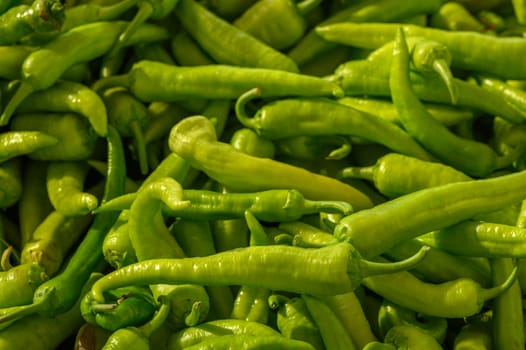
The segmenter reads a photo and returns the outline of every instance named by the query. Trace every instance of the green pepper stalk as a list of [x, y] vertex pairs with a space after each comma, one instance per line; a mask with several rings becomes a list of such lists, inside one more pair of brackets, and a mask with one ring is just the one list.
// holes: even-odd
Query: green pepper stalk
[[142, 102], [138, 100], [130, 93], [126, 89], [120, 88], [112, 88], [105, 91], [102, 96], [103, 100], [108, 112], [108, 122], [114, 125], [123, 137], [132, 137], [133, 143], [140, 170], [143, 175], [147, 174], [148, 170], [148, 162], [146, 148], [146, 143], [144, 137], [144, 129], [148, 123], [150, 118], [147, 107]]
[[57, 138], [42, 131], [20, 130], [11, 130], [0, 133], [0, 163], [19, 156], [30, 154], [41, 149], [56, 145], [59, 141]]
[[277, 336], [281, 334], [272, 327], [256, 322], [226, 318], [204, 322], [198, 325], [191, 327], [187, 327], [169, 335], [166, 342], [168, 350], [178, 350], [185, 349], [190, 346], [195, 345], [207, 339], [227, 334], [243, 335], [257, 336], [255, 335], [266, 336]]
[[188, 161], [193, 166], [203, 171], [209, 176], [234, 191], [258, 191], [272, 189], [296, 189], [310, 200], [332, 200], [348, 202], [356, 210], [371, 207], [370, 199], [362, 193], [349, 185], [332, 178], [310, 172], [302, 168], [269, 159], [254, 157], [238, 151], [230, 145], [217, 141], [213, 125], [207, 118], [200, 116], [192, 116], [184, 119], [173, 127], [170, 133], [169, 146], [172, 151]]
[[249, 117], [246, 112], [246, 104], [255, 98], [261, 96], [261, 89], [255, 88], [243, 93], [237, 100], [235, 109], [237, 118], [244, 126], [254, 130], [259, 134], [272, 140], [304, 135], [342, 135], [360, 137], [370, 141], [379, 143], [397, 152], [428, 160], [432, 157], [412, 138], [401, 128], [380, 118], [341, 104], [331, 99], [317, 98], [291, 99], [282, 99], [266, 104], [257, 111], [253, 117]]
[[[28, 315], [38, 314], [46, 317], [55, 316], [68, 310], [75, 305], [81, 294], [83, 284], [88, 280], [90, 275], [97, 270], [103, 261], [102, 246], [105, 235], [118, 217], [118, 213], [101, 213], [96, 215], [84, 237], [59, 274], [41, 284], [35, 291], [33, 295], [33, 303], [24, 305], [0, 316], [0, 324], [16, 320]], [[107, 141], [108, 169], [102, 203], [114, 197], [122, 194], [124, 190], [126, 164], [120, 135], [111, 125], [108, 129]]]
[[[340, 243], [317, 249], [308, 249], [290, 246], [254, 246], [218, 253], [210, 256], [173, 259], [150, 259], [127, 266], [109, 273], [92, 288], [93, 299], [98, 302], [104, 302], [104, 291], [135, 284], [178, 283], [191, 283], [209, 285], [248, 285], [278, 290], [316, 295], [327, 295], [343, 293], [354, 290], [366, 276], [389, 273], [410, 268], [424, 258], [428, 249], [424, 248], [411, 258], [394, 263], [384, 264], [363, 260], [349, 243]], [[226, 266], [225, 261], [229, 262]]]
[[0, 45], [9, 45], [14, 44], [27, 35], [37, 32], [48, 32], [60, 29], [65, 19], [64, 7], [59, 0], [36, 0], [30, 5], [22, 5], [15, 6], [4, 13], [0, 15]]

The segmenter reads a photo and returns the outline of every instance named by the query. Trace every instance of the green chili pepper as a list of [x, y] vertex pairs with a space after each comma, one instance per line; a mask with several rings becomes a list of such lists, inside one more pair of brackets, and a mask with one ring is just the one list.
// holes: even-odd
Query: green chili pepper
[[266, 336], [254, 335], [236, 334], [234, 335], [224, 335], [207, 339], [197, 344], [190, 346], [184, 349], [191, 350], [201, 350], [224, 349], [231, 347], [238, 348], [242, 347], [246, 349], [273, 349], [296, 350], [313, 350], [314, 348], [308, 343], [302, 341], [291, 339], [281, 336]]
[[25, 98], [21, 103], [17, 109], [17, 113], [42, 111], [57, 112], [73, 112], [86, 117], [97, 134], [102, 137], [106, 136], [108, 119], [106, 108], [101, 98], [92, 90], [83, 84], [65, 80], [61, 80], [52, 86], [44, 90], [34, 92]]
[[[178, 219], [170, 226], [170, 231], [183, 250], [186, 256], [194, 257], [197, 256], [208, 256], [216, 253], [216, 251], [209, 221], [199, 221], [183, 219]], [[230, 314], [234, 299], [230, 287], [226, 286], [205, 286], [208, 295], [210, 299], [210, 307], [209, 318], [211, 314], [220, 319], [227, 318]]]
[[232, 22], [236, 27], [257, 38], [277, 50], [284, 50], [290, 47], [302, 37], [307, 28], [307, 24], [304, 16], [310, 11], [320, 4], [321, 0], [305, 0], [297, 3], [287, 0], [280, 1], [266, 0], [261, 0], [256, 2], [247, 9], [237, 18]]
[[341, 200], [348, 202], [355, 211], [372, 206], [370, 199], [349, 185], [329, 177], [313, 173], [304, 169], [269, 159], [254, 157], [238, 151], [230, 145], [217, 141], [213, 126], [207, 118], [201, 116], [187, 117], [173, 127], [170, 134], [169, 143], [170, 149], [199, 169], [204, 171], [207, 175], [233, 190], [238, 191], [258, 191], [273, 188], [295, 188], [308, 199]]
[[[77, 297], [69, 307], [61, 312], [51, 319], [42, 315], [29, 315], [22, 320], [14, 322], [7, 328], [0, 332], [0, 349], [5, 350], [15, 347], [27, 348], [41, 350], [57, 349], [65, 340], [74, 335], [83, 322], [79, 309], [80, 298]], [[78, 296], [82, 295], [90, 288], [94, 280], [100, 277], [100, 274], [94, 274], [87, 279], [84, 284], [80, 286]]]
[[[399, 270], [404, 270], [418, 263], [425, 255], [426, 249], [421, 250], [418, 254], [406, 260], [394, 263], [376, 263], [360, 259], [350, 244], [344, 242], [317, 249], [309, 249], [290, 246], [254, 246], [218, 253], [210, 256], [179, 259], [150, 259], [110, 272], [93, 287], [91, 292], [94, 301], [104, 302], [104, 291], [133, 284], [172, 283], [197, 283], [209, 285], [247, 285], [285, 291], [319, 295], [336, 294], [354, 290], [365, 276], [388, 273]], [[226, 260], [230, 261], [228, 267], [221, 263]], [[308, 271], [311, 273], [298, 273], [302, 271]], [[257, 279], [252, 278], [257, 275]]]
[[306, 160], [329, 159], [342, 159], [348, 156], [352, 149], [351, 142], [348, 137], [336, 135], [322, 135], [318, 136], [294, 136], [282, 139], [276, 140], [275, 143], [277, 158], [281, 156], [289, 157]]
[[27, 304], [31, 301], [34, 291], [45, 281], [49, 279], [43, 267], [34, 263], [25, 263], [13, 267], [6, 271], [0, 271], [0, 282], [3, 286], [0, 295], [0, 307], [5, 308]]
[[328, 349], [358, 349], [350, 335], [344, 327], [341, 321], [327, 304], [320, 298], [306, 294], [301, 294], [301, 298], [304, 300], [306, 307], [315, 323], [318, 327], [325, 346]]
[[[443, 249], [436, 248], [428, 244], [429, 250], [424, 260], [411, 271], [414, 275], [428, 282], [440, 283], [464, 277], [472, 279], [480, 284], [484, 287], [488, 287], [491, 283], [489, 262], [483, 263], [482, 262], [449, 253]], [[398, 260], [404, 259], [414, 254], [426, 244], [417, 238], [403, 241], [396, 245], [385, 253], [386, 257]]]
[[[521, 288], [517, 279], [508, 289], [494, 299], [492, 305], [493, 345], [498, 349], [522, 349], [525, 343], [524, 320], [522, 306], [523, 305]], [[493, 284], [498, 284], [503, 282], [508, 274], [512, 272], [516, 265], [511, 258], [495, 258], [490, 260]]]
[[370, 324], [365, 314], [364, 309], [358, 296], [358, 291], [322, 297], [322, 299], [330, 308], [334, 314], [338, 317], [344, 328], [358, 348], [363, 348], [366, 344], [377, 340], [377, 336], [373, 332]]
[[105, 90], [102, 97], [108, 111], [108, 122], [114, 125], [123, 137], [132, 137], [136, 155], [139, 163], [139, 167], [142, 174], [148, 173], [148, 163], [146, 149], [146, 144], [144, 138], [144, 129], [150, 119], [146, 105], [139, 101], [125, 89], [119, 88]]
[[406, 349], [410, 350], [415, 349], [443, 350], [442, 346], [431, 336], [416, 327], [408, 325], [398, 325], [391, 328], [387, 333], [384, 339], [385, 343], [394, 345], [396, 349]]
[[514, 12], [514, 14], [519, 24], [526, 24], [526, 4], [521, 0], [513, 0], [511, 1]]
[[60, 28], [65, 20], [64, 7], [59, 0], [36, 0], [30, 5], [25, 5], [21, 4], [13, 7], [0, 15], [0, 45], [5, 45], [14, 44], [25, 36], [35, 32], [47, 32], [61, 29]]
[[0, 133], [0, 163], [19, 156], [33, 153], [50, 147], [54, 147], [58, 144], [59, 140], [53, 136], [41, 131], [20, 130], [16, 131], [14, 130], [11, 130]]
[[7, 45], [3, 46], [0, 46], [0, 77], [8, 80], [12, 80], [19, 79], [20, 75], [21, 67], [24, 60], [35, 48], [29, 46], [23, 45]]
[[382, 337], [386, 335], [391, 328], [402, 325], [408, 325], [419, 328], [419, 329], [432, 336], [438, 343], [442, 344], [445, 339], [448, 327], [447, 320], [444, 318], [422, 315], [384, 299], [380, 308], [378, 316], [378, 321], [380, 328], [383, 332]]
[[[259, 109], [253, 117], [249, 117], [245, 111], [247, 103], [260, 95], [259, 89], [253, 89], [242, 94], [236, 101], [236, 115], [239, 121], [246, 127], [254, 129], [258, 134], [271, 139], [277, 139], [303, 135], [326, 135], [341, 134], [362, 137], [371, 141], [380, 143], [398, 152], [414, 156], [423, 159], [431, 159], [426, 151], [399, 127], [373, 115], [367, 114], [329, 99], [316, 98], [302, 99], [281, 99], [267, 104]], [[330, 117], [330, 121], [327, 120], [327, 112]]]
[[191, 97], [199, 97], [206, 96], [210, 99], [235, 99], [248, 90], [257, 86], [262, 90], [262, 96], [341, 96], [341, 89], [337, 84], [320, 78], [295, 73], [263, 68], [239, 67], [219, 64], [215, 65], [179, 67], [158, 62], [145, 60], [135, 63], [127, 73], [121, 76], [109, 77], [98, 81], [95, 90], [111, 86], [121, 86], [126, 87], [138, 98], [145, 102], [159, 101], [164, 102], [176, 102]]
[[0, 208], [7, 208], [16, 204], [21, 198], [23, 189], [21, 180], [22, 168], [21, 160], [17, 158], [13, 158], [0, 164]]
[[438, 41], [446, 45], [452, 54], [452, 66], [458, 68], [481, 72], [497, 76], [506, 79], [521, 79], [526, 77], [526, 72], [519, 63], [514, 60], [526, 51], [526, 45], [521, 38], [513, 37], [499, 37], [471, 31], [452, 31], [401, 23], [356, 23], [346, 22], [317, 27], [315, 32], [326, 40], [359, 47], [370, 48], [376, 48], [392, 40], [395, 36], [396, 31], [401, 27], [406, 36], [419, 36]]
[[510, 104], [515, 108], [519, 110], [523, 113], [526, 113], [526, 92], [507, 83], [506, 82], [496, 78], [482, 75], [476, 78], [479, 85], [488, 90], [495, 92], [499, 94]]
[[[139, 262], [144, 262], [154, 258], [180, 258], [184, 257], [184, 252], [166, 226], [162, 214], [161, 206], [165, 205], [174, 211], [190, 204], [183, 196], [182, 186], [170, 177], [153, 182], [139, 191], [137, 197], [131, 205], [128, 226], [130, 239], [136, 255]], [[168, 295], [171, 305], [169, 322], [176, 328], [195, 325], [186, 323], [185, 317], [192, 314], [193, 306], [199, 305], [199, 316], [195, 323], [203, 322], [206, 318], [210, 307], [209, 297], [203, 286], [190, 284], [158, 284], [152, 283], [150, 287], [155, 298], [161, 295]]]
[[470, 350], [474, 349], [487, 350], [493, 349], [493, 340], [491, 328], [492, 324], [491, 316], [483, 315], [483, 316], [465, 324], [460, 329], [454, 338], [453, 349], [456, 350]]
[[342, 219], [335, 228], [334, 233], [337, 238], [350, 241], [363, 256], [372, 257], [387, 251], [396, 244], [419, 235], [452, 225], [471, 218], [477, 215], [497, 210], [516, 204], [525, 197], [525, 193], [518, 193], [523, 186], [521, 178], [526, 176], [526, 171], [486, 179], [466, 181], [438, 186], [417, 191], [377, 205], [372, 208], [354, 213]]
[[459, 31], [466, 30], [480, 32], [484, 32], [484, 26], [461, 2], [446, 2], [441, 6], [439, 10], [431, 15], [429, 25], [436, 28], [454, 31]]
[[[59, 274], [40, 285], [35, 291], [32, 304], [27, 304], [0, 316], [0, 324], [14, 320], [37, 313], [45, 317], [57, 315], [66, 311], [73, 307], [81, 294], [83, 285], [103, 261], [102, 246], [105, 235], [112, 226], [118, 215], [117, 213], [101, 213], [96, 215], [86, 234]], [[114, 128], [110, 125], [107, 137], [108, 171], [102, 203], [116, 196], [121, 195], [124, 189], [126, 167], [124, 153], [120, 136]]]
[[61, 30], [66, 31], [84, 24], [102, 21], [118, 20], [122, 15], [140, 0], [119, 0], [113, 4], [107, 5], [103, 5], [95, 3], [79, 3], [65, 9], [65, 18]]
[[486, 289], [470, 278], [461, 278], [437, 284], [424, 282], [407, 271], [398, 272], [387, 275], [381, 275], [371, 276], [363, 279], [362, 284], [368, 289], [388, 300], [414, 311], [430, 316], [449, 318], [467, 317], [479, 313], [486, 302], [496, 297], [509, 288], [516, 281], [516, 268], [502, 284]]
[[416, 239], [425, 244], [428, 244], [455, 255], [479, 257], [524, 257], [524, 239], [526, 232], [526, 228], [518, 228], [515, 226], [485, 222], [468, 220], [446, 227], [442, 229], [424, 234]]
[[132, 347], [139, 350], [146, 350], [150, 349], [150, 338], [156, 330], [160, 328], [167, 318], [170, 312], [170, 303], [163, 298], [160, 299], [161, 305], [157, 311], [147, 323], [137, 327], [130, 326], [118, 329], [111, 335], [101, 350], [107, 350], [128, 349]]
[[54, 208], [62, 214], [66, 216], [80, 216], [88, 214], [97, 207], [99, 202], [96, 196], [84, 190], [84, 183], [88, 173], [89, 167], [87, 163], [78, 161], [53, 161], [48, 164], [46, 179], [46, 186], [50, 201]]
[[[299, 70], [294, 61], [284, 54], [263, 43], [263, 42], [219, 17], [198, 2], [191, 0], [180, 0], [176, 8], [175, 12], [183, 27], [216, 62], [230, 65], [281, 70], [297, 73]], [[242, 47], [244, 50], [237, 50]]]
[[427, 161], [412, 157], [396, 153], [388, 153], [377, 160], [375, 164], [371, 166], [361, 167], [347, 167], [341, 170], [338, 176], [341, 178], [361, 178], [371, 181], [381, 194], [391, 198], [396, 197], [423, 189], [455, 182], [468, 181], [473, 179], [454, 168], [441, 163]]
[[30, 240], [33, 233], [36, 228], [47, 216], [53, 209], [48, 197], [46, 185], [47, 162], [29, 159], [23, 162], [22, 177], [22, 191], [21, 196], [18, 202], [18, 217], [20, 232], [20, 239], [21, 247]]
[[[352, 60], [343, 64], [336, 69], [331, 80], [339, 82], [346, 95], [353, 95], [381, 97], [390, 97], [389, 80], [389, 65], [382, 61]], [[493, 115], [498, 115], [515, 124], [523, 123], [524, 115], [505, 100], [501, 95], [485, 89], [474, 83], [453, 77], [458, 93], [458, 100], [456, 106], [467, 108]], [[411, 85], [415, 94], [424, 102], [443, 103], [450, 103], [450, 92], [438, 76], [418, 74], [410, 71]]]
[[504, 168], [514, 160], [514, 156], [501, 156], [485, 143], [464, 139], [459, 137], [434, 119], [427, 111], [412, 90], [409, 74], [408, 51], [402, 29], [397, 32], [397, 36], [393, 50], [393, 59], [389, 81], [393, 101], [399, 113], [402, 123], [407, 131], [435, 155], [446, 163], [471, 175], [484, 177], [496, 169]]
[[[359, 110], [376, 115], [400, 126], [401, 124], [398, 114], [394, 105], [391, 101], [384, 99], [369, 97], [347, 96], [337, 100], [339, 102]], [[445, 104], [441, 104], [424, 102], [426, 108], [434, 118], [438, 120], [443, 124], [449, 127], [453, 126], [462, 122], [474, 119], [474, 112], [468, 109], [451, 106]]]
[[34, 263], [38, 264], [44, 268], [48, 276], [52, 277], [59, 271], [65, 258], [71, 249], [80, 239], [91, 222], [92, 218], [87, 215], [72, 217], [68, 217], [57, 211], [52, 211], [39, 225], [32, 234], [30, 240], [25, 243], [21, 252], [21, 263]]
[[186, 31], [180, 31], [174, 35], [171, 41], [171, 51], [177, 63], [184, 66], [210, 65], [216, 63], [196, 42]]
[[108, 302], [101, 304], [92, 303], [88, 293], [82, 298], [80, 308], [83, 318], [88, 322], [99, 326], [106, 330], [115, 331], [121, 328], [133, 326], [138, 326], [149, 320], [154, 314], [156, 307], [155, 302], [150, 290], [146, 287], [142, 286], [129, 286], [131, 287], [121, 288], [110, 291], [106, 294]]
[[288, 338], [303, 341], [309, 343], [316, 349], [321, 350], [326, 349], [318, 327], [314, 322], [307, 308], [303, 299], [299, 297], [293, 297], [289, 298], [283, 295], [273, 294], [268, 297], [269, 308], [277, 310], [276, 326], [282, 335]]
[[99, 137], [93, 130], [86, 119], [75, 113], [43, 112], [36, 112], [34, 113], [26, 113], [16, 114], [10, 124], [12, 131], [39, 132], [55, 139], [57, 142], [49, 146], [37, 149], [28, 154], [29, 157], [40, 160], [57, 161], [73, 161], [86, 159], [92, 155], [95, 149]]
[[129, 214], [129, 210], [122, 210], [114, 224], [105, 237], [103, 244], [103, 254], [105, 259], [113, 268], [117, 269], [138, 261], [130, 239], [128, 227]]
[[209, 338], [219, 336], [232, 334], [237, 335], [241, 334], [255, 336], [259, 335], [264, 336], [277, 336], [281, 334], [278, 331], [266, 325], [260, 323], [249, 321], [229, 319], [228, 318], [208, 321], [192, 327], [187, 327], [169, 335], [166, 345], [168, 350], [176, 350], [185, 349], [190, 346], [197, 344]]
[[[407, 18], [417, 14], [422, 14], [433, 13], [438, 10], [441, 5], [441, 1], [430, 0], [428, 1], [405, 1], [401, 4], [399, 1], [385, 0], [380, 1], [365, 1], [351, 5], [340, 11], [334, 13], [317, 25], [317, 27], [330, 24], [350, 21], [355, 22], [368, 22], [372, 21], [385, 22], [393, 22]], [[325, 51], [336, 45], [324, 39], [317, 32], [315, 27], [308, 32], [288, 53], [291, 58], [301, 66]]]
[[[0, 125], [6, 125], [18, 106], [30, 93], [48, 88], [58, 81], [66, 70], [77, 63], [86, 62], [102, 56], [107, 52], [122, 29], [127, 25], [127, 21], [100, 21], [79, 26], [61, 34], [56, 38], [28, 55], [24, 61], [21, 69], [22, 81], [15, 94], [10, 100], [0, 117]], [[151, 24], [143, 24], [138, 30], [128, 44], [132, 45], [139, 42], [162, 40], [168, 38], [168, 31], [159, 25]]]

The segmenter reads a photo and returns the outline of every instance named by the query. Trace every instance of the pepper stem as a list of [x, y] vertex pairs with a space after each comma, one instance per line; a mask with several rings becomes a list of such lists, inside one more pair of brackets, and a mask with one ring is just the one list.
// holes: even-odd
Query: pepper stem
[[138, 27], [149, 19], [153, 12], [153, 4], [149, 1], [142, 1], [139, 5], [138, 11], [134, 17], [120, 35], [114, 45], [110, 51], [108, 55], [113, 56], [119, 50], [124, 47], [129, 39], [136, 31]]
[[0, 116], [0, 126], [4, 126], [8, 124], [11, 117], [21, 102], [29, 95], [35, 90], [32, 85], [27, 82], [22, 81], [18, 87], [17, 91], [15, 93], [11, 98]]
[[267, 302], [268, 304], [270, 309], [275, 310], [277, 309], [286, 303], [290, 301], [290, 297], [286, 296], [282, 294], [272, 294], [268, 297]]
[[185, 317], [185, 322], [186, 326], [191, 327], [192, 327], [198, 324], [201, 314], [201, 301], [197, 301], [193, 303], [190, 313]]
[[170, 313], [170, 304], [169, 299], [165, 296], [160, 296], [159, 299], [161, 303], [160, 307], [154, 315], [152, 319], [143, 325], [138, 328], [146, 338], [150, 338], [153, 333], [164, 323]]
[[432, 65], [433, 69], [441, 78], [445, 84], [449, 92], [452, 105], [456, 105], [458, 101], [458, 88], [455, 83], [453, 75], [447, 62], [445, 59], [435, 59]]
[[121, 75], [115, 75], [102, 78], [96, 81], [91, 87], [95, 92], [99, 93], [107, 89], [115, 87], [123, 87], [128, 88], [130, 87], [130, 83], [128, 79], [128, 74], [123, 74]]
[[350, 142], [345, 138], [343, 138], [343, 141], [339, 147], [331, 151], [327, 157], [326, 155], [326, 159], [333, 160], [343, 159], [344, 157], [348, 156], [352, 148], [352, 146]]
[[385, 263], [376, 262], [360, 259], [359, 263], [361, 272], [363, 277], [365, 277], [382, 274], [391, 273], [408, 270], [414, 267], [424, 259], [427, 253], [431, 248], [428, 246], [423, 246], [418, 252], [406, 259], [395, 262]]
[[350, 215], [354, 210], [351, 204], [347, 202], [343, 201], [316, 201], [304, 199], [304, 205], [303, 205], [305, 209], [311, 209], [316, 212], [336, 213], [337, 214]]
[[518, 272], [518, 268], [516, 265], [506, 280], [501, 284], [494, 287], [481, 290], [480, 294], [480, 298], [483, 302], [497, 297], [511, 287], [515, 283]]
[[144, 136], [143, 130], [138, 120], [136, 119], [131, 120], [129, 125], [131, 132], [133, 135], [134, 142], [136, 154], [138, 160], [139, 166], [140, 171], [142, 175], [147, 175], [149, 170], [148, 161], [147, 149], [145, 141]]
[[357, 178], [372, 181], [374, 180], [374, 174], [375, 166], [366, 166], [364, 167], [347, 167], [338, 172], [337, 177], [341, 179], [352, 178]]
[[246, 105], [252, 100], [261, 96], [261, 88], [254, 88], [249, 90], [241, 95], [236, 101], [235, 106], [235, 113], [238, 120], [246, 127], [257, 130], [257, 124], [254, 117], [249, 117], [246, 111]]
[[92, 212], [93, 214], [110, 211], [120, 211], [126, 209], [130, 209], [131, 205], [137, 196], [137, 192], [130, 192], [132, 193], [125, 194], [114, 198], [101, 204], [96, 208]]

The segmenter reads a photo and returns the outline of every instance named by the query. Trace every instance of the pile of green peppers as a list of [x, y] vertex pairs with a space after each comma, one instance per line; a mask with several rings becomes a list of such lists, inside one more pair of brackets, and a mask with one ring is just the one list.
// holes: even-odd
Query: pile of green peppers
[[494, 349], [519, 350], [525, 349], [526, 243], [526, 4], [524, 0], [1, 0], [0, 5], [0, 349], [148, 350], [265, 349], [348, 350]]

